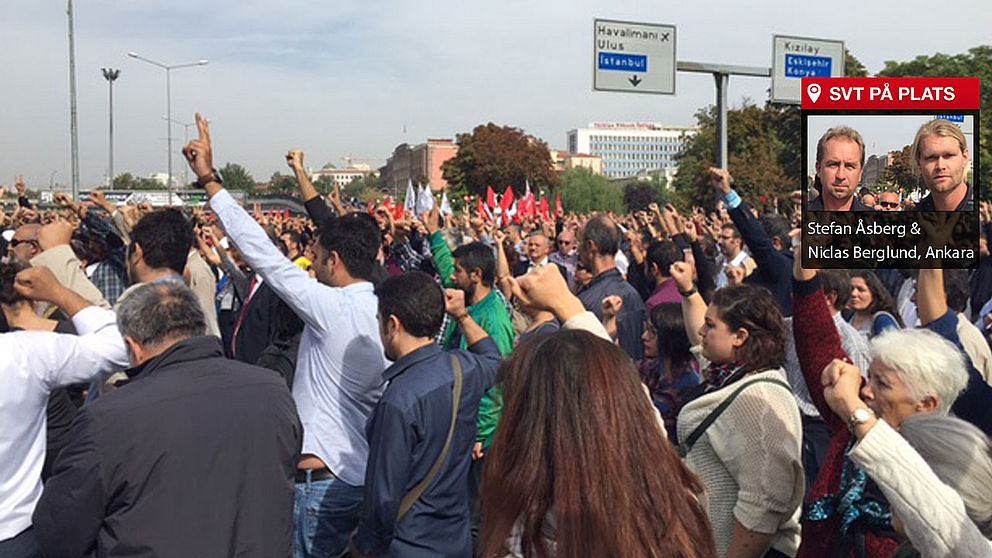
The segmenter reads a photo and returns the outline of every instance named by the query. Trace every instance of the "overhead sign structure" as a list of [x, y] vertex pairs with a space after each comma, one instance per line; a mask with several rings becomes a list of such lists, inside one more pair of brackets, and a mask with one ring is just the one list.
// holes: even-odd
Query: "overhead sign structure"
[[778, 103], [800, 104], [802, 99], [801, 90], [801, 78], [844, 77], [845, 50], [843, 41], [828, 40], [778, 35], [773, 35], [773, 45], [771, 100]]
[[593, 90], [664, 94], [675, 94], [676, 56], [676, 27], [671, 25], [596, 19], [594, 23], [594, 73]]

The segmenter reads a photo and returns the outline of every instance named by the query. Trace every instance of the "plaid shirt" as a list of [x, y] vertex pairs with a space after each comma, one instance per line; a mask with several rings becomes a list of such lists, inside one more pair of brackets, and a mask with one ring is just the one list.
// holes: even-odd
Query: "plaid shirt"
[[118, 299], [126, 288], [126, 284], [120, 273], [108, 261], [104, 260], [97, 264], [90, 278], [91, 282], [96, 286], [110, 305], [115, 306]]

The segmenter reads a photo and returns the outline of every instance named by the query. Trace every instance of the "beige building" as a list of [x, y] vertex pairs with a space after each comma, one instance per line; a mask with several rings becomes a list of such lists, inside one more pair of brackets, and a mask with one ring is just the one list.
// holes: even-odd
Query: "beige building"
[[357, 178], [363, 178], [367, 176], [376, 174], [369, 165], [357, 163], [345, 168], [326, 168], [311, 172], [311, 179], [315, 182], [320, 179], [326, 177], [330, 179], [335, 186], [342, 187], [346, 186]]
[[670, 179], [677, 171], [676, 155], [681, 151], [687, 139], [699, 130], [694, 127], [665, 126], [657, 123], [631, 122], [593, 122], [586, 128], [580, 128], [567, 132], [568, 152], [572, 154], [586, 154], [602, 158], [602, 175], [610, 179], [634, 177], [647, 173], [659, 173]]
[[553, 165], [556, 171], [561, 172], [574, 168], [580, 167], [589, 169], [594, 174], [603, 175], [603, 159], [597, 156], [580, 153], [572, 154], [567, 151], [551, 150], [550, 152]]

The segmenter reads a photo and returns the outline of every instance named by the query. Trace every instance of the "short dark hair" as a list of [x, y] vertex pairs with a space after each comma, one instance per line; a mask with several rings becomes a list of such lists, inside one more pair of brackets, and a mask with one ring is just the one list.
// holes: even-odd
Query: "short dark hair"
[[737, 239], [741, 238], [741, 234], [737, 228], [733, 223], [723, 223], [721, 226], [721, 230], [729, 230], [733, 233], [733, 238]]
[[842, 310], [847, 304], [850, 299], [851, 291], [850, 275], [846, 270], [829, 269], [818, 272], [823, 285], [823, 290], [825, 295], [835, 294], [836, 299], [833, 305], [836, 310]]
[[378, 299], [378, 310], [384, 321], [390, 315], [395, 316], [407, 331], [415, 337], [432, 337], [438, 333], [443, 322], [445, 310], [444, 296], [440, 287], [429, 275], [420, 271], [413, 271], [400, 275], [389, 277], [376, 288]]
[[595, 243], [599, 254], [613, 256], [619, 250], [620, 238], [620, 234], [616, 226], [609, 218], [600, 215], [592, 218], [587, 222], [583, 231], [583, 241], [591, 241]]
[[192, 290], [179, 280], [142, 284], [120, 300], [117, 310], [117, 324], [122, 336], [130, 337], [140, 344], [153, 346], [171, 339], [180, 340], [195, 336], [206, 335], [206, 319], [198, 300]]
[[379, 231], [373, 220], [366, 215], [367, 219], [356, 213], [350, 213], [338, 218], [332, 219], [324, 223], [319, 232], [319, 243], [326, 253], [325, 257], [332, 252], [337, 253], [351, 276], [363, 280], [370, 280], [376, 261], [381, 244]]
[[969, 302], [971, 296], [969, 274], [967, 270], [961, 269], [945, 269], [943, 272], [947, 306], [958, 314], [964, 312]]
[[157, 210], [146, 215], [137, 222], [130, 234], [132, 244], [141, 246], [143, 260], [150, 267], [156, 269], [167, 268], [181, 275], [185, 269], [188, 255], [195, 241], [192, 225], [179, 210], [170, 208]]
[[789, 239], [789, 233], [791, 228], [789, 222], [781, 215], [769, 213], [764, 215], [760, 220], [762, 226], [769, 239], [779, 238], [784, 250], [790, 246]]
[[646, 261], [648, 265], [654, 264], [658, 266], [660, 274], [664, 277], [670, 277], [669, 269], [674, 263], [684, 261], [684, 256], [682, 251], [675, 242], [669, 241], [654, 241], [648, 247], [646, 257]]
[[749, 373], [782, 367], [785, 361], [785, 344], [786, 332], [781, 312], [769, 291], [764, 288], [746, 284], [724, 287], [716, 291], [711, 302], [717, 309], [720, 319], [726, 323], [732, 332], [742, 328], [748, 331], [749, 335], [745, 343], [738, 349], [735, 357], [738, 363]]
[[27, 264], [17, 261], [0, 264], [0, 304], [13, 305], [28, 300], [19, 294], [14, 287], [16, 275], [31, 266]]
[[452, 257], [457, 260], [459, 265], [468, 272], [478, 269], [481, 273], [482, 277], [482, 283], [488, 287], [492, 285], [495, 275], [495, 257], [491, 248], [480, 242], [473, 242], [460, 246], [452, 252]]

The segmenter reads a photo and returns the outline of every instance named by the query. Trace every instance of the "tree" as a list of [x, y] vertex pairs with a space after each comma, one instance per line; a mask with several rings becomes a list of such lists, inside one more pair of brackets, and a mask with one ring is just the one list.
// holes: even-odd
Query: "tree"
[[370, 174], [363, 176], [354, 178], [351, 182], [342, 189], [342, 194], [346, 199], [355, 198], [362, 198], [368, 192], [374, 192], [376, 196], [382, 197], [381, 188], [381, 182], [378, 176]]
[[[992, 113], [992, 89], [986, 85], [992, 81], [992, 45], [982, 45], [970, 49], [965, 53], [950, 55], [938, 53], [931, 56], [921, 55], [908, 62], [886, 61], [883, 69], [877, 76], [882, 77], [965, 77], [980, 78], [985, 86], [980, 90], [980, 111], [987, 115]], [[979, 151], [980, 167], [976, 169], [978, 175], [977, 180], [981, 188], [979, 194], [982, 199], [992, 200], [992, 189], [989, 184], [992, 179], [992, 118], [985, 117], [981, 122], [975, 144]]]
[[[728, 111], [728, 134], [729, 168], [735, 179], [735, 189], [755, 207], [763, 200], [767, 202], [773, 196], [786, 196], [790, 191], [799, 187], [800, 167], [798, 149], [787, 145], [791, 136], [799, 134], [790, 128], [797, 115], [770, 105], [760, 108], [746, 100], [742, 107]], [[696, 113], [699, 132], [688, 140], [678, 157], [679, 171], [673, 182], [674, 189], [682, 195], [682, 201], [705, 207], [713, 207], [716, 198], [707, 171], [713, 165], [716, 144], [715, 109], [711, 106]], [[784, 121], [789, 122], [780, 137], [777, 127]], [[792, 169], [793, 174], [786, 173], [786, 168]]]
[[554, 170], [547, 144], [517, 128], [490, 123], [478, 126], [470, 133], [457, 134], [456, 140], [459, 149], [457, 155], [442, 165], [443, 178], [451, 184], [464, 189], [470, 194], [484, 195], [489, 185], [499, 192], [508, 185], [512, 186], [515, 193], [520, 196], [525, 190], [525, 183], [529, 181], [533, 191], [540, 189], [555, 190], [560, 184], [560, 178]]
[[273, 174], [270, 180], [268, 190], [270, 193], [293, 194], [298, 191], [298, 185], [295, 177], [293, 176], [283, 175], [278, 171]]
[[116, 176], [113, 181], [113, 189], [118, 190], [156, 190], [165, 189], [165, 185], [151, 178], [136, 177], [129, 173], [125, 172]]
[[865, 67], [849, 50], [845, 49], [845, 77], [852, 78], [858, 78], [869, 77], [867, 70]]
[[585, 167], [577, 167], [565, 171], [561, 177], [562, 184], [561, 193], [562, 204], [564, 210], [579, 213], [588, 213], [594, 211], [607, 212], [605, 211], [623, 212], [624, 202], [622, 189], [602, 176], [595, 174]]
[[623, 190], [623, 198], [627, 211], [631, 212], [645, 209], [652, 203], [663, 205], [669, 202], [666, 188], [667, 182], [664, 178], [655, 176], [648, 180], [633, 180], [624, 185]]
[[253, 177], [249, 174], [245, 168], [238, 164], [229, 162], [220, 169], [220, 173], [224, 182], [225, 189], [234, 190], [238, 190], [250, 193], [255, 191], [256, 183]]
[[903, 189], [907, 192], [914, 190], [919, 186], [920, 179], [914, 162], [911, 155], [911, 146], [907, 145], [900, 150], [892, 152], [893, 158], [893, 163], [886, 168], [882, 178], [883, 181], [890, 185], [889, 188]]

